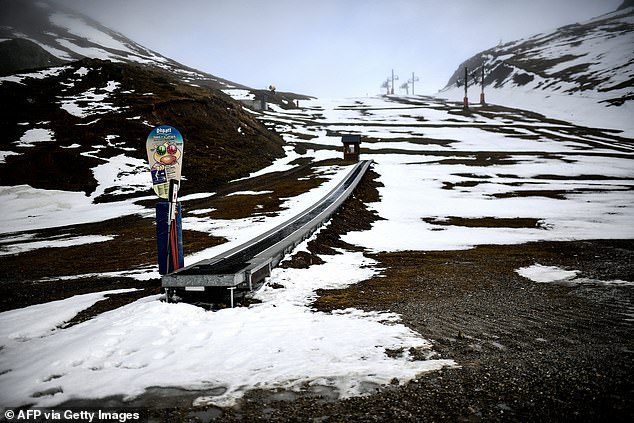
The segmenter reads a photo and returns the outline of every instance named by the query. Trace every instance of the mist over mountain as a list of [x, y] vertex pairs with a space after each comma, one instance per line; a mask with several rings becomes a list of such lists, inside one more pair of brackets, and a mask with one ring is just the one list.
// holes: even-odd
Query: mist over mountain
[[616, 9], [618, 10], [622, 10], [630, 7], [634, 7], [634, 0], [624, 0], [622, 4]]
[[10, 39], [0, 43], [0, 56], [2, 59], [0, 62], [0, 74], [9, 74], [20, 71], [64, 64], [66, 62], [51, 54], [34, 42], [27, 40], [19, 39]]

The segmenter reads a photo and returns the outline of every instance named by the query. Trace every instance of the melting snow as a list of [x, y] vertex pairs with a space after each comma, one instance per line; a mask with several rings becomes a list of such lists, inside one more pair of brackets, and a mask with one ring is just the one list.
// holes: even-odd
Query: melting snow
[[58, 248], [103, 242], [114, 239], [114, 236], [102, 236], [93, 235], [89, 236], [81, 236], [42, 241], [24, 242], [10, 245], [0, 246], [0, 256], [12, 255], [44, 248]]
[[587, 285], [615, 286], [630, 287], [634, 287], [634, 282], [630, 281], [619, 280], [619, 279], [606, 281], [583, 277], [576, 277], [581, 272], [578, 270], [565, 270], [556, 266], [546, 266], [537, 263], [527, 267], [523, 267], [515, 270], [519, 275], [535, 282], [544, 283], [565, 283], [568, 285], [578, 285], [582, 284]]
[[[8, 404], [54, 405], [74, 397], [136, 396], [151, 386], [178, 387], [216, 392], [199, 398], [198, 404], [231, 405], [251, 388], [317, 389], [324, 386], [336, 389], [342, 396], [359, 395], [396, 377], [403, 383], [425, 371], [456, 364], [450, 360], [433, 359], [429, 342], [403, 325], [394, 313], [369, 313], [352, 309], [326, 314], [308, 308], [318, 288], [339, 288], [377, 275], [377, 263], [356, 252], [343, 251], [340, 255], [322, 257], [326, 263], [305, 269], [274, 269], [269, 281], [285, 287], [277, 290], [268, 287], [257, 294], [263, 303], [244, 308], [208, 312], [188, 304], [163, 304], [157, 296], [149, 297], [64, 330], [56, 327], [103, 294], [74, 297], [50, 306], [46, 313], [34, 306], [1, 314], [0, 386]], [[286, 170], [298, 157], [318, 159], [341, 156], [339, 139], [327, 133], [354, 129], [358, 133], [372, 132], [373, 140], [363, 144], [363, 158], [375, 160], [374, 169], [379, 175], [381, 201], [368, 205], [386, 219], [375, 222], [370, 230], [350, 232], [343, 240], [371, 249], [383, 251], [467, 248], [477, 244], [506, 243], [559, 239], [634, 238], [634, 197], [631, 160], [634, 155], [621, 147], [615, 156], [616, 141], [604, 136], [598, 149], [596, 136], [568, 135], [566, 124], [549, 126], [549, 132], [539, 132], [542, 125], [511, 112], [503, 117], [514, 127], [521, 123], [522, 132], [502, 133], [489, 130], [496, 120], [456, 115], [449, 105], [412, 97], [416, 106], [398, 107], [390, 100], [374, 98], [355, 100], [305, 101], [305, 109], [260, 113], [282, 133], [288, 143], [287, 156], [253, 175]], [[153, 214], [132, 200], [95, 205], [93, 195], [39, 190], [26, 186], [0, 187], [7, 212], [0, 215], [1, 227], [9, 232], [94, 221], [131, 213]], [[322, 197], [349, 171], [349, 166], [317, 168], [316, 173], [328, 181], [304, 194], [285, 200], [278, 216], [223, 220], [202, 217], [210, 208], [189, 210], [182, 227], [225, 236], [230, 242], [186, 257], [186, 264], [211, 257], [273, 227]], [[150, 182], [142, 160], [121, 157], [94, 170], [100, 193], [120, 184], [149, 190]], [[427, 223], [449, 221], [450, 215], [471, 219], [486, 217], [540, 219], [540, 228], [489, 228]], [[534, 279], [579, 281], [577, 272], [537, 265], [517, 271]], [[516, 194], [540, 189], [564, 191], [560, 197]], [[137, 277], [156, 277], [155, 268], [120, 272]], [[409, 348], [427, 350], [429, 360], [412, 360]], [[293, 147], [306, 142], [322, 145], [299, 154]], [[485, 162], [490, 151], [505, 151], [503, 159]], [[18, 322], [31, 322], [34, 315], [40, 318], [29, 331]], [[441, 123], [453, 119], [468, 125], [468, 129]], [[386, 349], [404, 351], [400, 357], [387, 356]], [[417, 125], [399, 121], [402, 114]], [[536, 140], [518, 138], [539, 133]], [[309, 141], [295, 134], [314, 135]], [[445, 146], [433, 140], [450, 140]]]
[[96, 89], [92, 88], [77, 96], [71, 97], [66, 97], [61, 99], [61, 108], [70, 114], [77, 117], [84, 118], [90, 116], [119, 110], [119, 108], [114, 106], [110, 103], [105, 101], [108, 97], [108, 93], [111, 93], [121, 85], [117, 82], [109, 81], [104, 88], [100, 88], [107, 93], [101, 94], [96, 93]]
[[0, 216], [0, 233], [7, 233], [102, 221], [113, 218], [138, 213], [148, 213], [146, 208], [136, 205], [133, 200], [101, 204], [93, 204], [93, 198], [88, 196], [81, 192], [36, 189], [27, 185], [20, 185], [16, 186], [0, 186], [0, 196], [6, 206]]
[[[307, 305], [317, 288], [339, 287], [373, 275], [372, 262], [357, 252], [325, 257], [327, 263], [304, 270], [276, 270], [270, 280], [286, 285], [280, 290], [267, 289], [259, 295], [265, 302], [250, 307], [208, 312], [190, 304], [165, 304], [157, 296], [149, 297], [64, 330], [54, 328], [102, 295], [79, 296], [42, 306], [33, 306], [0, 314], [0, 339], [4, 346], [0, 361], [0, 369], [7, 371], [0, 376], [0, 385], [5, 393], [4, 404], [19, 405], [27, 402], [40, 406], [50, 406], [74, 397], [97, 398], [121, 394], [128, 398], [138, 395], [151, 386], [175, 386], [193, 390], [217, 390], [218, 395], [198, 398], [197, 404], [231, 405], [252, 387], [302, 389], [306, 383], [310, 388], [329, 387], [336, 389], [343, 397], [368, 393], [378, 385], [386, 385], [394, 378], [409, 380], [422, 372], [455, 365], [453, 361], [440, 359], [414, 360], [407, 351], [411, 348], [430, 351], [431, 344], [397, 321], [399, 316], [389, 313], [367, 313], [352, 309], [331, 314], [312, 311]], [[386, 354], [387, 349], [404, 349], [401, 356], [391, 357]], [[38, 395], [49, 391], [52, 395]]]
[[575, 277], [580, 271], [576, 270], [568, 271], [555, 266], [546, 266], [538, 264], [534, 264], [534, 265], [517, 269], [516, 271], [519, 275], [536, 282], [546, 283], [571, 279]]
[[26, 131], [19, 141], [15, 142], [17, 147], [33, 147], [36, 145], [33, 143], [43, 142], [47, 142], [54, 141], [54, 134], [51, 130], [42, 128], [34, 128]]
[[89, 72], [88, 68], [82, 67], [75, 71], [75, 74], [80, 75], [78, 76], [82, 77], [88, 74]]
[[228, 194], [227, 196], [246, 195], [257, 195], [270, 194], [274, 192], [269, 190], [268, 190], [265, 190], [261, 191], [239, 191]]
[[60, 13], [55, 13], [50, 15], [49, 19], [52, 24], [65, 29], [71, 33], [87, 40], [93, 43], [104, 47], [126, 52], [133, 53], [126, 45], [104, 32], [99, 30], [94, 26], [90, 25], [78, 18], [68, 15]]
[[222, 91], [236, 100], [255, 100], [255, 95], [250, 92], [249, 90], [243, 89], [224, 89], [220, 90]]
[[45, 79], [52, 76], [57, 76], [66, 70], [71, 68], [67, 66], [62, 66], [60, 67], [53, 67], [44, 69], [37, 72], [18, 74], [8, 76], [4, 77], [0, 77], [0, 83], [4, 82], [4, 81], [17, 83], [22, 84], [22, 81], [27, 78], [40, 79]]

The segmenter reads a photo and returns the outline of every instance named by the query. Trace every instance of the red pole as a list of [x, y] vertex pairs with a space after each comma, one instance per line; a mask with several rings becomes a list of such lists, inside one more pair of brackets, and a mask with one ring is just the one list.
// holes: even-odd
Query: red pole
[[176, 223], [171, 226], [170, 240], [171, 239], [170, 245], [171, 249], [172, 269], [174, 271], [179, 269], [179, 261], [178, 244], [178, 240], [176, 228]]
[[179, 181], [173, 179], [169, 181], [169, 196], [168, 227], [167, 257], [166, 272], [169, 273], [169, 265], [171, 260], [173, 266], [172, 270], [177, 270], [179, 261], [178, 250], [178, 245], [177, 240], [174, 242], [174, 236], [176, 231], [177, 196]]

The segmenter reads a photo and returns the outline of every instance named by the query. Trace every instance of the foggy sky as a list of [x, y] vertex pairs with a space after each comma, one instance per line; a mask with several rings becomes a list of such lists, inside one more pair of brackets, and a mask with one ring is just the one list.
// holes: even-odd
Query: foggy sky
[[255, 88], [265, 88], [272, 84], [280, 91], [290, 91], [322, 97], [343, 97], [372, 95], [382, 92], [381, 83], [394, 71], [400, 78], [395, 85], [397, 89], [414, 74], [420, 79], [415, 86], [416, 94], [433, 94], [443, 87], [458, 65], [476, 53], [497, 45], [549, 31], [561, 26], [586, 20], [615, 10], [623, 0], [168, 0], [58, 0], [132, 39], [142, 45], [188, 66]]

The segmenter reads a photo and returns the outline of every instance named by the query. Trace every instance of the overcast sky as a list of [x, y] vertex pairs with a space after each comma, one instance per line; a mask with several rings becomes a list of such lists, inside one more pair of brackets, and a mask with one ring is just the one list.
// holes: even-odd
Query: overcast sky
[[616, 9], [623, 0], [59, 0], [144, 46], [191, 67], [255, 88], [265, 88], [272, 84], [280, 91], [290, 91], [323, 97], [340, 97], [373, 95], [382, 92], [381, 85], [393, 71], [400, 78], [395, 85], [397, 89], [414, 74], [420, 80], [415, 83], [415, 94], [433, 94], [443, 87], [460, 63], [477, 53], [498, 44], [549, 31], [561, 26], [586, 20]]

